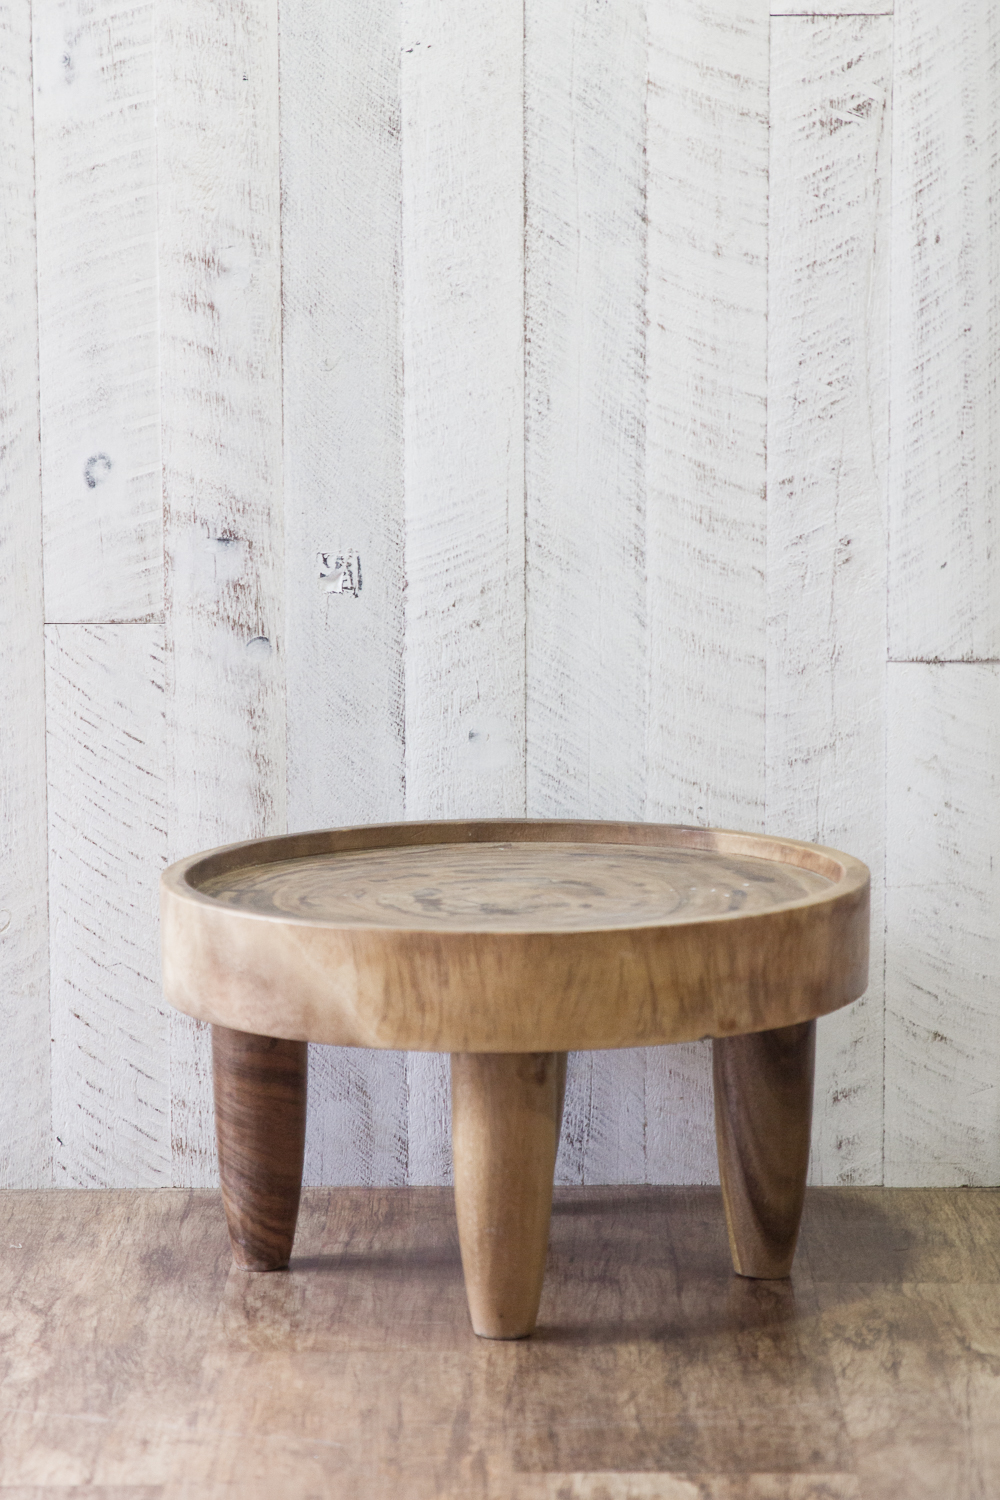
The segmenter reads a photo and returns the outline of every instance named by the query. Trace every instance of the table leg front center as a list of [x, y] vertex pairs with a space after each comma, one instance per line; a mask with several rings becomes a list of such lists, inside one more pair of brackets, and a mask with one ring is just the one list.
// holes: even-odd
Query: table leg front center
[[473, 1329], [480, 1338], [513, 1339], [528, 1336], [535, 1327], [547, 1254], [554, 1176], [566, 1075], [566, 1053], [457, 1054], [451, 1056], [452, 1122], [456, 1209], [465, 1282]]

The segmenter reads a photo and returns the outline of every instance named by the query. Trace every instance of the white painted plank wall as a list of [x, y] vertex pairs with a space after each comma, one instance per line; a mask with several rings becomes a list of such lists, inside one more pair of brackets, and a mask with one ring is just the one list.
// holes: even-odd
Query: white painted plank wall
[[769, 301], [767, 582], [768, 604], [766, 807], [768, 831], [848, 849], [869, 863], [873, 877], [871, 983], [866, 999], [820, 1023], [811, 1174], [818, 1183], [880, 1182], [882, 1169], [882, 1108], [885, 782], [886, 568], [889, 310], [889, 171], [892, 22], [885, 17], [775, 19], [772, 23]]
[[893, 15], [893, 0], [813, 0], [800, 3], [790, 3], [786, 0], [772, 0], [771, 17], [804, 16], [842, 16], [853, 17], [862, 16]]
[[995, 1076], [998, 1057], [995, 862], [998, 840], [997, 789], [1000, 748], [997, 737], [1000, 588], [996, 579], [997, 517], [1000, 484], [1000, 6], [993, 0], [965, 0], [943, 12], [922, 0], [899, 0], [896, 17], [894, 107], [892, 460], [890, 490], [887, 896], [888, 970], [885, 1100], [885, 1177], [888, 1184], [1000, 1183], [1000, 1097]]
[[48, 979], [47, 867], [42, 574], [34, 165], [32, 114], [31, 15], [28, 0], [0, 0], [0, 646], [5, 702], [0, 718], [0, 1025], [4, 1039], [5, 1077], [0, 1093], [0, 1187], [43, 1187], [51, 1182], [51, 1123]]
[[[769, 827], [842, 843], [881, 867], [883, 735], [888, 746], [885, 1171], [888, 1182], [996, 1182], [1000, 1169], [992, 931], [999, 595], [992, 565], [998, 478], [1000, 0], [914, 1], [774, 5], [769, 104], [767, 8], [753, 0], [683, 0], [675, 7], [570, 8], [474, 7], [458, 29], [438, 0], [330, 12], [311, 0], [281, 9], [271, 0], [160, 10], [154, 60], [152, 6], [37, 0], [33, 83], [27, 4], [0, 0], [0, 189], [4, 193], [0, 413], [5, 680], [25, 713], [0, 720], [5, 887], [0, 892], [0, 963], [22, 1088], [5, 1092], [0, 1182], [50, 1181], [50, 1041], [59, 1181], [212, 1182], [212, 1123], [204, 1038], [157, 1003], [151, 878], [168, 854], [284, 827], [294, 825], [401, 816], [583, 812]], [[569, 1180], [710, 1180], [715, 1173], [706, 1046], [577, 1062], [560, 1171]], [[314, 1079], [309, 1175], [325, 1181], [444, 1181], [449, 1173], [447, 1066], [436, 1058], [325, 1054]], [[867, 1003], [823, 1026], [814, 1161], [817, 1181], [878, 1180], [881, 1122], [877, 903], [874, 984]], [[39, 400], [49, 621], [47, 645], [54, 1026], [47, 1013]], [[886, 593], [886, 103], [893, 50], [892, 412]], [[316, 554], [361, 554], [362, 594], [327, 594]], [[163, 411], [158, 415], [153, 190], [157, 171]], [[38, 146], [40, 393], [37, 384], [33, 128]], [[165, 620], [156, 440], [162, 424]], [[153, 164], [153, 61], [158, 75], [157, 168]], [[765, 406], [770, 504], [764, 529]]]
[[[678, 5], [650, 5], [647, 111], [647, 329], [646, 490], [649, 687], [646, 814], [648, 819], [759, 829], [764, 823], [765, 557], [769, 18], [766, 0], [679, 0]], [[703, 1133], [706, 1093], [711, 1089], [709, 1048], [701, 1046], [650, 1052], [647, 1069], [647, 1169], [650, 1180], [703, 1181], [715, 1177], [714, 1142]]]
[[[519, 0], [474, 0], [459, 13], [441, 0], [405, 0], [402, 9], [402, 283], [405, 560], [405, 760], [407, 817], [523, 815], [525, 808], [524, 717], [523, 10]], [[446, 1060], [414, 1055], [409, 1072], [408, 1181], [438, 1181], [450, 1171]]]
[[159, 467], [159, 412], [157, 371], [155, 105], [152, 2], [122, 6], [117, 0], [36, 0], [34, 7], [34, 78], [38, 237], [39, 329], [46, 615], [49, 621], [120, 621], [153, 619], [162, 608], [162, 518]]
[[171, 1185], [169, 1020], [160, 989], [158, 883], [165, 858], [162, 625], [76, 625], [50, 625], [46, 630], [47, 747], [49, 778], [53, 1176], [55, 1186], [154, 1187]]
[[[158, 12], [157, 48], [161, 375], [166, 593], [167, 844], [171, 861], [199, 848], [284, 830], [286, 810], [280, 308], [280, 246], [277, 4], [272, 0], [184, 2]], [[207, 1032], [175, 1014], [170, 1034], [174, 1174], [176, 1182], [208, 1185], [216, 1179]]]
[[[404, 813], [402, 361], [400, 318], [401, 188], [399, 7], [385, 0], [335, 7], [322, 0], [299, 0], [280, 9], [284, 466], [288, 823], [291, 830], [402, 819]], [[306, 1179], [319, 1183], [401, 1183], [406, 1175], [406, 1075], [404, 1054], [317, 1047], [311, 1049]], [[353, 563], [349, 591], [330, 592], [337, 557]]]
[[1000, 834], [1000, 667], [995, 663], [942, 664], [894, 663], [889, 667], [888, 719], [891, 726], [886, 780], [890, 791], [887, 910], [888, 982], [886, 1021], [885, 1180], [890, 1186], [996, 1185], [1000, 1179], [1000, 1006], [1000, 961], [996, 937], [1000, 922], [1000, 894], [995, 871]]
[[1000, 381], [997, 376], [1000, 315], [1000, 0], [957, 0], [945, 7], [930, 0], [899, 0], [895, 21], [893, 244], [893, 339], [889, 629], [891, 657], [896, 660], [1000, 658], [1000, 569], [997, 564], [1000, 493]]
[[[545, 1], [525, 11], [525, 300], [526, 748], [527, 812], [533, 817], [642, 818], [645, 798], [646, 652], [644, 437], [645, 415], [645, 125], [646, 13], [642, 0], [606, 7]], [[575, 1055], [570, 1062], [557, 1178], [561, 1181], [644, 1181], [644, 1051]]]

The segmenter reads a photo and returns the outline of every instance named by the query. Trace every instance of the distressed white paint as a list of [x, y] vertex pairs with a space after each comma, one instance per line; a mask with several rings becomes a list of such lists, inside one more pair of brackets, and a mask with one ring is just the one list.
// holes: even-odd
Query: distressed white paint
[[[459, 14], [443, 0], [405, 0], [402, 9], [402, 217], [406, 618], [405, 686], [406, 804], [407, 816], [520, 815], [525, 810], [524, 727], [523, 28], [521, 0], [474, 0]], [[428, 1067], [435, 1068], [434, 1098], [446, 1097], [441, 1060], [434, 1064], [414, 1062], [409, 1129], [411, 1163], [444, 1159], [448, 1112], [430, 1111], [413, 1093]]]
[[[331, 6], [323, 0], [300, 0], [280, 10], [284, 461], [288, 815], [290, 829], [396, 820], [403, 816], [403, 556], [402, 359], [400, 319], [401, 191], [399, 7], [384, 0], [353, 6]], [[406, 1076], [404, 1055], [314, 1047], [311, 1052], [306, 1180], [326, 1183], [403, 1182], [406, 1168]], [[357, 592], [333, 592], [327, 567], [354, 553]]]
[[169, 1186], [171, 1181], [169, 1021], [161, 993], [158, 954], [158, 879], [166, 858], [164, 803], [163, 626], [151, 625], [50, 625], [46, 630], [46, 668], [51, 949], [52, 1107], [55, 1186]]
[[[529, 815], [642, 818], [645, 790], [646, 629], [643, 440], [645, 420], [645, 121], [646, 13], [641, 0], [611, 6], [543, 0], [525, 11], [525, 291], [526, 759], [527, 805]], [[627, 1052], [575, 1056], [570, 1067], [558, 1175], [562, 1181], [642, 1181], [645, 1174], [643, 1121], [645, 1053]]]
[[[154, 122], [151, 6], [36, 0], [33, 81], [27, 0], [0, 0], [0, 307], [0, 604], [10, 713], [0, 718], [2, 997], [17, 1083], [0, 1098], [0, 1182], [50, 1181], [48, 1050], [52, 1034], [61, 1181], [213, 1181], [212, 1123], [205, 1039], [157, 1009], [149, 878], [164, 856], [285, 825], [300, 825], [401, 816], [537, 812], [681, 818], [829, 838], [869, 858], [879, 884], [884, 732], [890, 741], [886, 1171], [891, 1182], [997, 1181], [1000, 1153], [994, 1031], [995, 664], [895, 665], [884, 697], [885, 607], [896, 657], [999, 657], [993, 533], [998, 461], [998, 0], [881, 3], [773, 4], [773, 102], [768, 104], [767, 8], [755, 0], [680, 0], [672, 6], [476, 4], [459, 19], [436, 0], [282, 5], [273, 0], [159, 8]], [[560, 1176], [567, 1180], [710, 1180], [715, 1172], [707, 1046], [572, 1060]], [[323, 1051], [315, 1056], [307, 1174], [315, 1181], [447, 1181], [451, 1173], [445, 1059]], [[814, 1171], [821, 1181], [877, 1179], [881, 1112], [876, 898], [875, 981], [867, 1003], [822, 1026]], [[885, 128], [890, 28], [895, 70], [889, 591], [885, 577]], [[49, 633], [49, 691], [55, 1028], [48, 1021], [41, 573], [44, 555], [49, 621], [90, 620]], [[46, 531], [41, 544], [36, 329], [40, 320]], [[163, 435], [166, 575], [160, 559], [157, 403]], [[36, 321], [33, 128], [38, 142], [40, 310]], [[153, 131], [158, 138], [159, 246], [152, 228]], [[328, 592], [337, 557], [351, 558], [351, 589]], [[164, 709], [155, 687], [165, 577]], [[769, 502], [765, 540], [765, 402], [769, 403]]]
[[[764, 821], [765, 561], [765, 482], [768, 162], [768, 11], [765, 0], [681, 0], [673, 6], [650, 6], [647, 111], [647, 213], [648, 217], [646, 462], [647, 598], [649, 682], [646, 817], [757, 830]], [[647, 1118], [681, 1106], [681, 1099], [647, 1098]], [[706, 1140], [699, 1176], [708, 1181], [715, 1172], [714, 1144]], [[700, 1052], [701, 1089], [711, 1088], [709, 1049]], [[647, 1170], [657, 1180], [668, 1168], [650, 1157]], [[660, 1068], [661, 1088], [675, 1075]]]
[[769, 315], [767, 568], [768, 600], [766, 815], [768, 831], [845, 848], [868, 862], [873, 876], [871, 982], [866, 998], [819, 1027], [812, 1177], [821, 1184], [881, 1181], [884, 923], [886, 482], [888, 435], [889, 92], [891, 81], [891, 21], [886, 18], [778, 19], [772, 23]]
[[771, 17], [834, 17], [891, 16], [893, 12], [892, 0], [813, 0], [809, 3], [789, 3], [785, 0], [773, 0]]
[[[282, 830], [286, 821], [280, 323], [280, 265], [277, 6], [274, 0], [206, 4], [184, 3], [159, 10], [157, 43], [160, 296], [166, 592], [167, 833], [171, 860], [195, 849]], [[206, 1037], [179, 1015], [171, 1021], [171, 1075], [175, 1172], [178, 1183], [214, 1181], [214, 1144]]]
[[33, 7], [41, 413], [46, 617], [54, 621], [148, 619], [162, 608], [162, 523], [159, 466], [156, 276], [156, 190], [153, 3], [122, 4], [114, 0], [37, 0]]
[[31, 25], [29, 0], [0, 0], [0, 657], [5, 703], [0, 719], [0, 1011], [5, 1063], [0, 1098], [0, 1183], [1, 1187], [48, 1185], [51, 1169], [45, 768], [42, 562], [31, 62]]
[[648, 128], [647, 450], [646, 456], [649, 658], [650, 666], [647, 816], [752, 829], [764, 825], [765, 493], [768, 158], [768, 12], [761, 0], [681, 0], [650, 9]]
[[523, 153], [522, 8], [519, 0], [475, 0], [458, 15], [444, 0], [404, 0], [402, 20], [404, 456], [406, 538], [406, 801], [410, 817], [524, 813]]
[[996, 372], [1000, 339], [1000, 0], [957, 0], [945, 7], [931, 0], [900, 0], [895, 20], [893, 250], [892, 451], [890, 485], [890, 654], [895, 660], [1000, 658], [1000, 568], [998, 564], [998, 506], [1000, 502], [1000, 381]]
[[1000, 1181], [1000, 1007], [996, 1004], [1000, 978], [1000, 888], [996, 873], [1000, 843], [1000, 668], [995, 664], [891, 664], [889, 670], [887, 897], [888, 988], [886, 1016], [885, 1181], [892, 1186], [997, 1185]]

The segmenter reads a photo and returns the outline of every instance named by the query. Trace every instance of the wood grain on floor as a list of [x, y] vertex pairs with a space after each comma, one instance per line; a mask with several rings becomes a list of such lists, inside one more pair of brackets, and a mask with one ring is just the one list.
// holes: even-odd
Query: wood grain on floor
[[796, 1271], [790, 1283], [743, 1282], [731, 1274], [720, 1193], [711, 1187], [558, 1189], [538, 1334], [527, 1343], [478, 1342], [468, 1326], [450, 1189], [307, 1190], [290, 1270], [256, 1277], [233, 1269], [218, 1195], [184, 1190], [0, 1193], [0, 1500], [263, 1500], [333, 1496], [341, 1500], [872, 1500], [1000, 1495], [1000, 1191], [820, 1189], [808, 1193]]

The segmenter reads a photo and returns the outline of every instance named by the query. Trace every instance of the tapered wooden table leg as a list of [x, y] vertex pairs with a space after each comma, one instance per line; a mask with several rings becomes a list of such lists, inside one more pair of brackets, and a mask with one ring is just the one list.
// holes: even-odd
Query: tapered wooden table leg
[[790, 1274], [802, 1211], [809, 1154], [815, 1053], [815, 1020], [800, 1025], [714, 1040], [713, 1049], [716, 1132], [720, 1172], [734, 1269], [740, 1275], [756, 1278], [783, 1278]]
[[304, 1150], [307, 1085], [307, 1044], [246, 1033], [213, 1024], [212, 1031], [216, 1127], [222, 1194], [235, 1264], [248, 1271], [273, 1271], [287, 1265], [292, 1249], [300, 1197]]
[[451, 1056], [452, 1122], [456, 1208], [464, 1276], [473, 1329], [481, 1338], [510, 1339], [528, 1336], [535, 1328], [547, 1253], [555, 1166], [566, 1074], [566, 1053], [461, 1054]]

